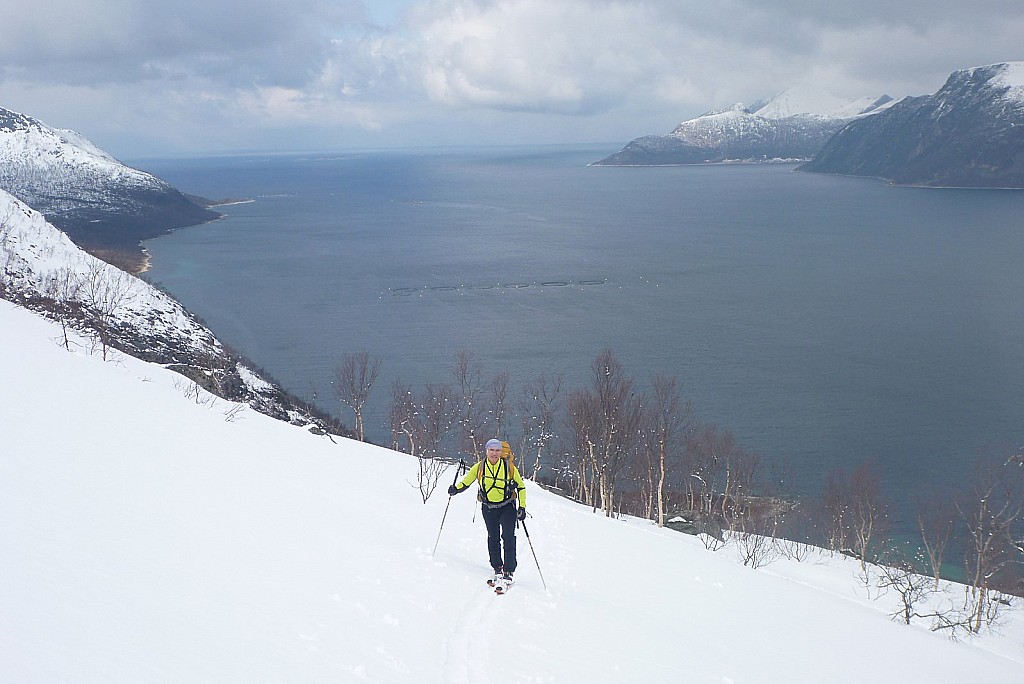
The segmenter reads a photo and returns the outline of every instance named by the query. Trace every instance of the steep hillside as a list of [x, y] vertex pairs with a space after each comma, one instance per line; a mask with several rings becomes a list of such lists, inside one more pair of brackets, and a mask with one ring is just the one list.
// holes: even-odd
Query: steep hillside
[[[0, 553], [4, 559], [0, 592], [0, 675], [17, 684], [162, 682], [441, 683], [558, 682], [652, 682], [812, 684], [975, 682], [1015, 684], [1024, 678], [1024, 625], [1015, 611], [999, 633], [958, 644], [922, 625], [897, 625], [888, 617], [899, 605], [892, 592], [870, 601], [852, 562], [810, 555], [802, 562], [781, 559], [756, 571], [737, 562], [734, 546], [711, 552], [697, 539], [635, 520], [611, 520], [528, 484], [529, 542], [520, 528], [520, 566], [514, 591], [500, 598], [485, 587], [484, 531], [471, 494], [448, 500], [443, 490], [454, 474], [450, 469], [425, 506], [417, 489], [417, 464], [412, 457], [339, 438], [336, 443], [248, 411], [228, 420], [232, 404], [199, 402], [184, 396], [168, 370], [129, 357], [116, 364], [54, 345], [58, 327], [0, 300], [3, 454], [0, 464]], [[445, 522], [435, 555], [431, 554], [443, 515]]]
[[86, 253], [36, 211], [0, 189], [0, 297], [43, 312], [71, 328], [90, 332], [88, 345], [104, 352], [106, 347], [126, 352], [143, 359], [167, 364], [223, 396], [248, 402], [256, 409], [284, 420], [314, 421], [307, 409], [279, 388], [261, 379], [244, 365], [174, 299], [145, 282]]
[[904, 99], [877, 116], [854, 121], [838, 132], [812, 161], [800, 167], [802, 171], [878, 177], [900, 184], [946, 187], [977, 187], [1024, 188], [1024, 62], [1013, 62], [967, 69], [953, 73], [942, 88], [932, 95]]
[[158, 178], [120, 163], [74, 131], [52, 128], [33, 118], [0, 108], [0, 188], [17, 197], [45, 215], [49, 221], [64, 231], [80, 246], [105, 256], [114, 251], [136, 271], [143, 263], [140, 241], [163, 234], [172, 229], [213, 220], [220, 215], [197, 203]]

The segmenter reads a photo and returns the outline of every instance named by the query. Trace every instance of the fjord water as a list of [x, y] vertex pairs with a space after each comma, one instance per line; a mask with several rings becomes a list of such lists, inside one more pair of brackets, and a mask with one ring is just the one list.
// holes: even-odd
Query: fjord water
[[798, 489], [814, 490], [827, 470], [874, 458], [890, 493], [920, 493], [958, 480], [978, 455], [1017, 449], [1024, 435], [1024, 192], [895, 188], [877, 180], [800, 174], [791, 166], [747, 165], [634, 168], [587, 167], [608, 148], [562, 148], [271, 156], [134, 162], [187, 192], [215, 198], [246, 197], [255, 201], [222, 207], [228, 218], [148, 242], [153, 267], [147, 276], [204, 319], [214, 332], [291, 390], [348, 419], [332, 392], [332, 370], [346, 353], [366, 349], [385, 361], [372, 397], [368, 428], [376, 440], [385, 440], [390, 386], [396, 378], [414, 387], [450, 381], [455, 351], [468, 349], [482, 365], [486, 379], [508, 370], [514, 392], [543, 373], [563, 373], [569, 388], [587, 385], [594, 356], [609, 347], [643, 387], [654, 373], [675, 375], [700, 418], [732, 430], [742, 446], [790, 469]]

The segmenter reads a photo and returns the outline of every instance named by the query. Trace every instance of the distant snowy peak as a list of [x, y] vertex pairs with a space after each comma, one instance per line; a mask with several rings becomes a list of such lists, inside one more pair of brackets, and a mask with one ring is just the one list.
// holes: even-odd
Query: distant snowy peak
[[849, 100], [826, 93], [815, 93], [808, 91], [789, 89], [769, 99], [760, 100], [749, 106], [742, 103], [737, 103], [728, 108], [710, 111], [696, 118], [681, 123], [680, 127], [714, 117], [740, 118], [746, 115], [772, 120], [778, 120], [793, 117], [803, 117], [845, 120], [877, 112], [891, 104], [895, 100], [887, 95], [876, 97], [870, 96]]
[[715, 163], [730, 161], [763, 162], [805, 160], [813, 157], [829, 138], [850, 120], [878, 112], [893, 103], [889, 96], [870, 97], [848, 100], [830, 94], [802, 89], [791, 89], [750, 106], [739, 103], [725, 109], [715, 110], [681, 123], [669, 135], [641, 137], [633, 141], [619, 152], [599, 161], [595, 165], [661, 165]]
[[886, 95], [879, 97], [863, 97], [851, 100], [827, 92], [801, 88], [787, 89], [765, 102], [757, 103], [746, 110], [750, 113], [769, 119], [781, 119], [794, 116], [810, 116], [831, 119], [850, 119], [876, 110], [893, 99]]
[[754, 136], [761, 138], [771, 134], [776, 124], [766, 118], [751, 114], [739, 106], [727, 110], [709, 113], [681, 123], [669, 134], [687, 144], [706, 149], [717, 148], [739, 139]]
[[1010, 62], [1002, 64], [998, 74], [993, 80], [994, 84], [1005, 86], [1009, 89], [1006, 96], [1024, 100], [1024, 62], [1019, 61], [1017, 62]]
[[947, 89], [958, 84], [984, 85], [997, 91], [994, 96], [1008, 101], [1024, 103], [1024, 61], [1016, 61], [995, 64], [967, 69], [955, 72], [951, 75], [943, 89]]
[[727, 116], [739, 114], [749, 113], [749, 109], [744, 103], [737, 103], [725, 109], [712, 110], [703, 114], [699, 118], [704, 118], [718, 116]]

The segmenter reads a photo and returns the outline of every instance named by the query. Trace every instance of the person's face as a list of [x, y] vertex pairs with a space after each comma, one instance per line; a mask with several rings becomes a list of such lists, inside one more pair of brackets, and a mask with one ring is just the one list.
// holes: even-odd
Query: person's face
[[486, 454], [489, 461], [492, 464], [496, 463], [500, 457], [501, 453], [501, 447], [497, 447], [495, 448], [489, 448], [486, 450]]

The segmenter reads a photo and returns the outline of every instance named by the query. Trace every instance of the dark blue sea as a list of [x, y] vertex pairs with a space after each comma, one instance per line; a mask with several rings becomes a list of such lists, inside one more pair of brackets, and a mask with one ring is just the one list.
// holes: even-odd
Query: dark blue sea
[[1024, 441], [1024, 192], [897, 188], [878, 180], [805, 174], [777, 164], [642, 168], [588, 167], [615, 149], [598, 146], [292, 155], [133, 161], [187, 192], [213, 198], [251, 198], [253, 202], [222, 207], [226, 219], [151, 241], [152, 279], [206, 321], [219, 337], [261, 366], [288, 389], [349, 420], [332, 392], [332, 370], [346, 353], [365, 349], [384, 359], [367, 424], [373, 438], [386, 441], [388, 392], [395, 378], [415, 387], [450, 381], [456, 350], [472, 351], [488, 378], [507, 370], [513, 393], [542, 374], [562, 373], [569, 387], [585, 386], [596, 354], [609, 347], [642, 387], [654, 373], [675, 375], [700, 419], [731, 430], [743, 447], [792, 470], [798, 487], [811, 492], [830, 468], [874, 458], [891, 494], [919, 494], [960, 479], [977, 456], [1016, 450]]

